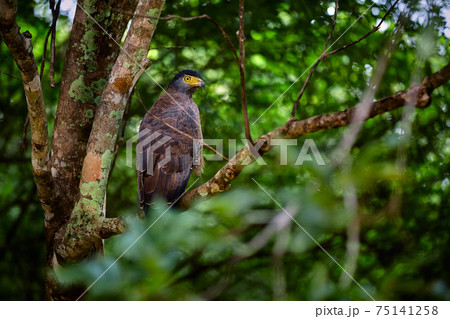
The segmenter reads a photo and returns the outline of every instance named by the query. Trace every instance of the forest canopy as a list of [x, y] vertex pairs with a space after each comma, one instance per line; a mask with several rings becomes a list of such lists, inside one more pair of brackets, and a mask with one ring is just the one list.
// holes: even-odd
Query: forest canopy
[[[104, 237], [104, 255], [98, 254], [63, 262], [54, 272], [63, 287], [76, 287], [70, 299], [110, 300], [450, 300], [449, 249], [450, 237], [450, 120], [449, 101], [450, 3], [446, 1], [290, 1], [246, 1], [243, 19], [239, 17], [239, 1], [209, 0], [168, 1], [162, 8], [132, 20], [150, 21], [152, 36], [149, 50], [133, 58], [149, 61], [145, 71], [128, 67], [130, 72], [140, 73], [119, 117], [106, 187], [106, 221], [127, 220], [126, 229]], [[87, 1], [61, 1], [52, 39], [53, 14], [48, 1], [20, 1], [16, 22], [22, 32], [28, 31], [41, 80], [45, 107], [50, 149], [59, 142], [54, 134], [56, 114], [67, 106], [63, 98], [81, 106], [94, 105], [94, 109], [79, 109], [80, 116], [67, 123], [68, 130], [78, 130], [80, 135], [65, 143], [87, 143], [92, 123], [101, 114], [109, 79], [88, 78], [96, 66], [108, 75], [116, 70], [113, 62], [122, 58], [120, 47], [110, 56], [98, 43], [86, 41], [91, 35], [112, 46], [125, 46], [136, 2], [120, 6]], [[204, 140], [222, 156], [204, 146], [205, 165], [202, 177], [191, 176], [187, 189], [195, 190], [215, 176], [236, 154], [247, 146], [249, 132], [254, 140], [271, 135], [272, 149], [261, 152], [262, 157], [234, 173], [221, 191], [208, 190], [208, 199], [193, 203], [203, 189], [186, 199], [186, 207], [170, 207], [159, 201], [145, 221], [135, 218], [139, 205], [134, 159], [130, 167], [128, 142], [137, 135], [141, 119], [179, 71], [190, 68], [201, 73], [207, 87], [193, 96], [200, 112]], [[42, 300], [48, 297], [49, 248], [43, 209], [33, 177], [31, 135], [23, 79], [6, 41], [0, 37], [0, 300]], [[247, 135], [243, 117], [242, 82], [238, 59], [242, 56], [240, 25], [245, 22], [245, 91], [249, 126]], [[87, 17], [77, 25], [80, 5], [116, 32], [112, 40]], [[373, 105], [380, 111], [357, 125], [346, 110]], [[337, 112], [344, 125], [324, 124], [309, 118]], [[68, 64], [75, 70], [85, 68], [83, 81], [66, 83]], [[59, 205], [75, 211], [81, 195], [78, 189]], [[68, 44], [82, 26], [86, 27], [77, 46]], [[405, 103], [385, 110], [382, 105], [393, 105], [404, 90]], [[84, 46], [84, 60], [69, 60]], [[76, 185], [85, 178], [81, 171], [71, 178]], [[293, 123], [290, 115], [301, 91]], [[352, 45], [327, 56], [323, 55], [348, 44]], [[431, 94], [422, 93], [421, 82]], [[63, 178], [54, 185], [64, 188]], [[93, 83], [86, 88], [84, 79]]]

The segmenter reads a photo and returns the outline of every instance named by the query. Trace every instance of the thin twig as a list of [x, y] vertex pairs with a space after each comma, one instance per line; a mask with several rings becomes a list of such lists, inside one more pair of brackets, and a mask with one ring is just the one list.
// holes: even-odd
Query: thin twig
[[167, 49], [181, 49], [186, 48], [195, 49], [194, 47], [188, 46], [162, 46], [160, 47], [150, 48], [150, 50], [154, 50]]
[[246, 95], [245, 84], [245, 47], [244, 16], [245, 11], [244, 8], [244, 4], [245, 0], [240, 0], [239, 5], [239, 20], [240, 24], [239, 31], [239, 40], [240, 60], [239, 64], [241, 89], [242, 107], [244, 123], [245, 131], [245, 135], [248, 141], [252, 145], [254, 145], [253, 138], [252, 140], [249, 124], [248, 116]]
[[332, 27], [330, 31], [329, 35], [325, 44], [323, 52], [324, 51], [325, 53], [327, 49], [333, 33], [335, 28], [337, 18], [338, 2], [340, 1], [336, 0], [335, 1], [335, 8], [333, 22]]
[[54, 27], [52, 31], [51, 42], [51, 50], [50, 69], [50, 84], [53, 89], [55, 86], [54, 74], [55, 72], [54, 68], [55, 58], [55, 34], [56, 32]]
[[295, 118], [295, 114], [298, 107], [298, 105], [309, 82], [312, 75], [320, 62], [325, 59], [328, 46], [330, 40], [334, 31], [335, 26], [337, 17], [338, 4], [338, 0], [335, 0], [335, 10], [334, 14], [333, 23], [329, 34], [323, 50], [322, 54], [316, 62], [310, 71], [302, 87], [291, 113], [291, 118]]
[[7, 76], [18, 80], [22, 80], [22, 79], [18, 77], [8, 73], [4, 72], [0, 70], [0, 74], [3, 74]]
[[[50, 0], [49, 5], [52, 12], [52, 23], [46, 35], [44, 43], [44, 48], [39, 75], [41, 80], [44, 72], [48, 41], [51, 34], [51, 41], [50, 48], [51, 52], [50, 67], [50, 83], [51, 87], [55, 88], [54, 74], [55, 52], [56, 25], [57, 20], [59, 16], [61, 0], [59, 0], [55, 8], [55, 0]], [[26, 145], [26, 141], [27, 129], [29, 122], [29, 114], [27, 114], [27, 118], [24, 124], [23, 134], [22, 141], [22, 151], [25, 151]]]
[[[169, 15], [162, 17], [139, 15], [133, 15], [133, 17], [137, 17], [165, 21], [176, 19], [183, 21], [190, 21], [200, 19], [207, 19], [217, 27], [233, 53], [236, 62], [239, 68], [240, 74], [241, 91], [243, 114], [245, 130], [245, 134], [247, 139], [251, 145], [254, 145], [253, 138], [252, 140], [248, 118], [247, 106], [245, 90], [245, 51], [244, 42], [245, 38], [244, 29], [244, 0], [240, 0], [240, 27], [239, 31], [240, 49], [240, 57], [238, 57], [237, 52], [231, 40], [223, 28], [212, 18], [206, 14], [190, 17], [184, 17], [173, 15]], [[114, 11], [124, 14], [127, 14], [131, 15], [131, 13], [120, 10], [114, 9]], [[220, 156], [227, 159], [221, 155]]]
[[[203, 145], [224, 159], [229, 163], [229, 159], [227, 158], [219, 152], [209, 145], [202, 140], [199, 140], [179, 130], [173, 126], [161, 119], [155, 115], [150, 113], [147, 113], [159, 122], [167, 126], [173, 130], [186, 137], [192, 140], [192, 141], [196, 140]], [[147, 109], [138, 92], [138, 90], [135, 90], [137, 96], [140, 103], [145, 110], [147, 110]]]
[[379, 29], [381, 25], [399, 1], [400, 0], [396, 0], [392, 6], [389, 9], [377, 25], [372, 28], [374, 29], [371, 30], [366, 34], [357, 40], [345, 45], [342, 47], [335, 50], [329, 52], [325, 54], [325, 57], [332, 55], [345, 49], [361, 41], [373, 33], [374, 33], [379, 30]]
[[332, 29], [326, 43], [325, 48], [321, 56], [316, 62], [312, 68], [305, 82], [297, 99], [295, 103], [291, 114], [291, 118], [295, 117], [296, 110], [298, 107], [299, 102], [313, 73], [320, 62], [324, 60], [329, 56], [341, 51], [361, 41], [369, 36], [369, 35], [378, 31], [381, 25], [399, 1], [400, 0], [396, 0], [376, 26], [375, 26], [367, 33], [361, 37], [357, 40], [343, 46], [335, 50], [328, 52], [326, 52], [333, 30], [335, 26], [337, 9], [337, 0], [336, 3], [335, 15], [333, 24]]
[[50, 48], [51, 52], [50, 67], [50, 81], [51, 87], [55, 88], [54, 73], [55, 53], [56, 47], [55, 49], [56, 31], [56, 24], [59, 16], [60, 10], [61, 0], [59, 0], [55, 8], [55, 0], [51, 0], [49, 3], [50, 8], [52, 12], [52, 23], [46, 35], [44, 43], [44, 48], [41, 65], [40, 72], [40, 76], [41, 80], [44, 72], [46, 56], [48, 40], [51, 34]]
[[175, 15], [170, 15], [163, 17], [151, 17], [147, 16], [147, 18], [156, 19], [163, 21], [166, 21], [174, 19], [178, 19], [184, 21], [190, 21], [200, 19], [208, 19], [209, 17], [208, 15], [204, 14], [203, 15], [188, 17], [183, 17]]
[[239, 61], [236, 50], [233, 44], [223, 28], [213, 19], [210, 17], [206, 15], [207, 16], [206, 19], [207, 19], [213, 23], [220, 31], [223, 37], [224, 37], [232, 51], [234, 55], [234, 57], [237, 63], [239, 64]]
[[45, 66], [46, 57], [48, 40], [52, 31], [52, 27], [51, 26], [47, 33], [44, 42], [44, 49], [41, 62], [40, 71], [40, 78], [42, 81], [42, 78]]
[[363, 95], [361, 98], [360, 106], [352, 119], [351, 124], [348, 129], [344, 134], [336, 149], [336, 154], [332, 161], [332, 166], [337, 167], [343, 164], [346, 159], [351, 161], [349, 154], [363, 126], [363, 121], [365, 121], [370, 113], [373, 106], [372, 102], [377, 92], [391, 57], [391, 53], [395, 50], [401, 37], [404, 26], [400, 21], [394, 31], [394, 33], [391, 38], [387, 40], [383, 50], [381, 50], [381, 55], [375, 68], [373, 74]]
[[54, 1], [50, 1], [53, 2], [52, 14], [53, 16], [53, 22], [51, 38], [51, 50], [50, 71], [50, 81], [51, 87], [55, 87], [54, 73], [55, 73], [54, 67], [55, 61], [55, 54], [56, 48], [55, 50], [56, 32], [56, 25], [59, 15], [60, 10], [61, 0], [59, 0], [55, 9], [54, 6]]
[[153, 20], [153, 18], [164, 21], [175, 19], [177, 19], [183, 21], [190, 21], [198, 19], [207, 19], [217, 27], [226, 41], [233, 53], [237, 64], [239, 65], [240, 63], [239, 56], [238, 58], [237, 52], [231, 40], [223, 28], [212, 18], [208, 15], [204, 14], [202, 15], [191, 17], [182, 17], [174, 15], [169, 15], [165, 17], [151, 17]]
[[223, 28], [212, 18], [209, 15], [205, 14], [200, 15], [191, 17], [183, 17], [175, 15], [168, 15], [164, 17], [151, 16], [141, 15], [136, 15], [132, 13], [121, 10], [115, 9], [111, 10], [117, 12], [124, 14], [133, 16], [134, 18], [138, 17], [139, 18], [145, 18], [155, 20], [166, 21], [175, 19], [183, 21], [191, 21], [199, 19], [204, 19], [208, 20], [216, 26], [219, 30], [229, 46], [233, 53], [236, 62], [239, 66], [239, 58], [236, 50], [231, 40]]

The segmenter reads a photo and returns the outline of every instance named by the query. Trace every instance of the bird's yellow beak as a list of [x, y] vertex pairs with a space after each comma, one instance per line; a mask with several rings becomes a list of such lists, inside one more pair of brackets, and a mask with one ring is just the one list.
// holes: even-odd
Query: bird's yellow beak
[[193, 77], [192, 80], [191, 84], [192, 86], [205, 88], [205, 83], [202, 79], [195, 77]]

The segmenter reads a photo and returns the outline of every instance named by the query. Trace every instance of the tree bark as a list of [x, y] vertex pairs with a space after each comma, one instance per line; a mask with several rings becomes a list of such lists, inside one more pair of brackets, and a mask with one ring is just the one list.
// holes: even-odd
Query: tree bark
[[37, 193], [43, 207], [46, 223], [55, 212], [55, 207], [53, 207], [55, 202], [53, 184], [49, 168], [49, 149], [47, 120], [43, 93], [31, 42], [32, 35], [27, 31], [20, 34], [20, 27], [16, 24], [17, 2], [2, 0], [0, 3], [0, 35], [13, 56], [17, 66], [20, 70], [26, 98], [29, 115], [31, 135], [31, 159], [34, 179], [37, 189]]
[[[78, 1], [71, 33], [68, 44], [60, 86], [58, 106], [56, 113], [55, 124], [53, 135], [51, 157], [51, 173], [53, 177], [55, 193], [58, 198], [59, 208], [50, 224], [46, 225], [47, 243], [47, 263], [48, 273], [46, 294], [48, 299], [72, 299], [70, 291], [61, 291], [50, 270], [57, 265], [66, 261], [56, 253], [60, 234], [64, 233], [72, 214], [75, 204], [80, 198], [80, 184], [81, 172], [87, 144], [98, 105], [109, 75], [120, 50], [119, 44], [130, 17], [115, 13], [111, 10], [117, 9], [132, 13], [136, 7], [137, 1], [115, 0], [107, 2], [95, 0], [91, 1]], [[80, 258], [84, 258], [94, 253], [103, 253], [103, 242], [99, 239], [92, 245], [84, 245], [84, 251], [79, 253]], [[85, 227], [98, 227], [95, 225], [88, 225]]]
[[[62, 264], [83, 260], [93, 254], [103, 252], [103, 239], [124, 231], [124, 222], [118, 218], [104, 218], [104, 203], [112, 153], [125, 106], [132, 90], [140, 75], [150, 65], [146, 56], [158, 20], [146, 17], [159, 16], [165, 1], [135, 1], [117, 0], [106, 3], [102, 1], [79, 1], [66, 54], [64, 70], [62, 76], [52, 144], [51, 162], [49, 156], [48, 133], [44, 99], [39, 76], [31, 45], [31, 34], [27, 32], [21, 34], [16, 23], [17, 1], [0, 0], [0, 34], [11, 52], [22, 75], [30, 118], [33, 172], [40, 200], [44, 209], [47, 244], [47, 261], [46, 298], [53, 300], [75, 299], [81, 292], [79, 287], [61, 288], [52, 269]], [[119, 44], [129, 19], [119, 12], [136, 12], [122, 49]]]
[[137, 6], [136, 11], [122, 49], [113, 67], [108, 80], [103, 90], [87, 145], [87, 151], [83, 162], [79, 192], [79, 199], [71, 213], [69, 221], [65, 227], [61, 227], [56, 235], [55, 251], [58, 259], [67, 262], [74, 262], [88, 257], [94, 247], [102, 246], [102, 239], [123, 231], [123, 222], [119, 219], [104, 219], [104, 204], [112, 156], [124, 110], [133, 88], [140, 76], [150, 64], [146, 56], [158, 20], [141, 17], [150, 11], [152, 16], [159, 16], [165, 1], [154, 0], [150, 1], [140, 1]]
[[51, 165], [51, 171], [54, 178], [57, 192], [63, 195], [60, 199], [63, 209], [60, 213], [62, 220], [67, 222], [73, 208], [79, 197], [80, 178], [83, 161], [95, 114], [103, 89], [106, 84], [109, 74], [120, 50], [116, 42], [120, 42], [130, 17], [115, 13], [111, 9], [118, 9], [133, 13], [136, 6], [136, 1], [119, 0], [109, 1], [91, 1], [83, 0], [78, 3], [71, 34], [69, 39], [60, 87], [58, 107], [56, 113], [52, 144]]

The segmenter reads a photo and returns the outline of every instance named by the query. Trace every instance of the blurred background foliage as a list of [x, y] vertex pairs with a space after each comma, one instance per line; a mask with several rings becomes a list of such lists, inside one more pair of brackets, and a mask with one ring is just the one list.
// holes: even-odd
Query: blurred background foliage
[[[431, 106], [423, 110], [414, 110], [410, 121], [404, 121], [404, 109], [399, 109], [366, 122], [345, 165], [337, 167], [331, 165], [339, 142], [346, 128], [318, 133], [299, 139], [296, 146], [290, 145], [286, 165], [280, 165], [280, 152], [278, 146], [264, 157], [265, 165], [252, 164], [233, 183], [232, 190], [182, 213], [159, 204], [146, 223], [133, 222], [129, 232], [105, 241], [105, 256], [60, 271], [67, 285], [78, 281], [89, 285], [121, 256], [85, 295], [85, 299], [152, 300], [370, 300], [369, 294], [378, 300], [450, 300], [450, 294], [450, 237], [450, 140], [449, 87], [447, 83], [434, 92]], [[401, 1], [379, 31], [355, 46], [328, 58], [319, 65], [300, 103], [298, 119], [341, 110], [357, 105], [402, 12], [406, 15], [403, 32], [376, 95], [380, 98], [409, 87], [413, 81], [438, 70], [449, 62], [450, 6], [448, 1]], [[246, 70], [249, 117], [254, 138], [279, 127], [289, 118], [290, 111], [310, 67], [320, 55], [332, 22], [334, 1], [264, 1], [246, 2]], [[31, 171], [29, 148], [21, 151], [22, 131], [26, 116], [26, 104], [19, 72], [4, 44], [0, 41], [0, 295], [0, 299], [43, 299], [45, 242], [42, 211], [36, 196]], [[238, 151], [244, 137], [240, 103], [239, 73], [231, 52], [215, 26], [206, 20], [184, 21], [160, 21], [148, 56], [154, 64], [147, 72], [165, 87], [179, 70], [191, 68], [203, 73], [208, 88], [194, 96], [201, 113], [204, 138], [223, 139], [224, 156], [233, 156], [233, 146], [227, 139], [236, 139]], [[375, 0], [340, 1], [335, 32], [331, 40], [335, 49], [366, 34], [382, 17], [393, 1]], [[168, 1], [162, 15], [194, 16], [207, 13], [224, 28], [237, 48], [238, 1], [210, 0]], [[107, 213], [111, 217], [135, 213], [138, 207], [135, 170], [126, 166], [126, 149], [121, 147], [108, 189]], [[34, 54], [40, 65], [45, 35], [52, 20], [47, 1], [20, 2], [18, 24], [33, 35]], [[63, 2], [57, 32], [56, 82], [60, 78], [75, 5], [71, 0]], [[306, 138], [313, 138], [326, 164], [320, 167], [313, 161], [300, 166], [294, 163]], [[135, 135], [145, 110], [133, 97], [124, 132], [125, 140]], [[50, 88], [47, 63], [43, 81], [50, 130], [52, 130], [59, 90]], [[149, 108], [162, 90], [144, 73], [136, 88]], [[192, 188], [206, 181], [224, 165], [224, 161], [207, 161], [203, 176], [197, 181], [191, 177]], [[352, 281], [335, 262], [343, 266], [361, 286]], [[348, 27], [365, 12], [363, 16], [347, 31]]]

